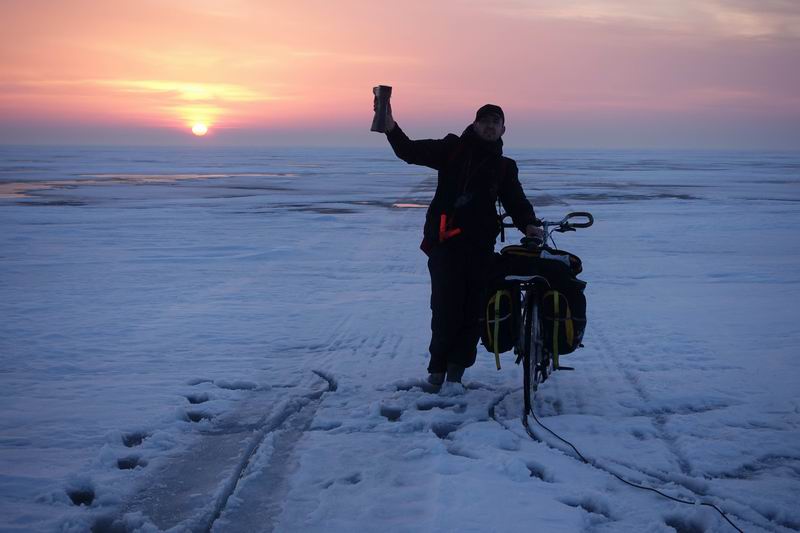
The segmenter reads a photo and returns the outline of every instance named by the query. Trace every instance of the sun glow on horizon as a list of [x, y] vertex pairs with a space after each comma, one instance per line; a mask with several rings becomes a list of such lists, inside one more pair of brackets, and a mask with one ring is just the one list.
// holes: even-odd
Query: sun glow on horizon
[[[169, 142], [179, 144], [376, 144], [382, 142], [362, 127], [372, 116], [372, 87], [382, 82], [395, 87], [393, 105], [412, 135], [431, 137], [456, 129], [487, 100], [501, 104], [512, 122], [507, 138], [513, 145], [742, 148], [765, 146], [795, 150], [800, 144], [800, 76], [793, 66], [800, 51], [800, 0], [684, 0], [644, 2], [632, 0], [524, 0], [411, 2], [389, 7], [389, 3], [344, 0], [340, 3], [183, 0], [36, 2], [0, 0], [0, 17], [7, 22], [0, 36], [4, 75], [0, 81], [0, 144], [88, 144]], [[383, 19], [390, 11], [395, 32], [415, 35], [413, 40], [389, 40], [376, 47], [376, 33], [364, 29], [371, 21]], [[490, 74], [503, 73], [501, 85], [491, 76], [475, 77], [474, 58], [497, 57]], [[482, 27], [481, 38], [474, 38], [472, 27]], [[456, 51], [441, 43], [463, 43]], [[265, 32], [264, 20], [278, 21]], [[457, 11], [460, 24], [448, 24]]]
[[192, 126], [191, 130], [194, 135], [200, 137], [205, 136], [208, 131], [208, 125], [201, 123], [196, 123]]

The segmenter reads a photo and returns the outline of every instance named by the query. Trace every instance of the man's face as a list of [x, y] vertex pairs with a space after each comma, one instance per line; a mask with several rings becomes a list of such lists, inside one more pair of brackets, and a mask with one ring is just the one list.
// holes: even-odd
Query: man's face
[[502, 136], [505, 131], [504, 121], [498, 114], [488, 114], [483, 116], [478, 120], [473, 123], [473, 128], [478, 137], [486, 141], [492, 142], [496, 141]]

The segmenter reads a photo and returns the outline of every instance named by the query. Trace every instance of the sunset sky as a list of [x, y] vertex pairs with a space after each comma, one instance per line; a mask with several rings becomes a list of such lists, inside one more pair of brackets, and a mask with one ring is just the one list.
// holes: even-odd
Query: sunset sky
[[[441, 137], [449, 131], [460, 133], [479, 106], [490, 101], [504, 107], [507, 119], [506, 143], [522, 147], [800, 148], [800, 0], [408, 0], [404, 2], [332, 0], [0, 0], [0, 144], [34, 143], [268, 145], [272, 144], [375, 145], [386, 141], [368, 130], [372, 119], [372, 85], [392, 84], [395, 118], [412, 137]], [[201, 123], [209, 128], [204, 138], [192, 135], [191, 126]]]

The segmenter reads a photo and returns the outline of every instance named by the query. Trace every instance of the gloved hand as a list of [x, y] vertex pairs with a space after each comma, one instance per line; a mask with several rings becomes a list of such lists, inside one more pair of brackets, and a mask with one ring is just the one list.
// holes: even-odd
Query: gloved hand
[[543, 242], [544, 238], [544, 233], [542, 228], [529, 224], [526, 228], [526, 236], [536, 238]]

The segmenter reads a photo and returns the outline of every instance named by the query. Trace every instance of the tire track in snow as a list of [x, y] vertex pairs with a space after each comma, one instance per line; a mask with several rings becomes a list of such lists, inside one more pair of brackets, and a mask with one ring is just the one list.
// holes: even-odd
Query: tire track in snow
[[[227, 485], [215, 508], [214, 515], [200, 531], [233, 530], [246, 531], [250, 530], [269, 531], [275, 526], [274, 522], [281, 510], [281, 496], [285, 495], [291, 470], [289, 463], [294, 446], [309, 427], [319, 406], [319, 402], [300, 405], [290, 415], [281, 419], [279, 424], [272, 424], [270, 430], [262, 433], [237, 469], [236, 481]], [[324, 360], [339, 357], [343, 354], [365, 354], [371, 359], [394, 356], [405, 338], [385, 328], [366, 331], [360, 325], [359, 305], [344, 310], [337, 322], [331, 328], [327, 337], [314, 342], [310, 348]], [[380, 248], [368, 235], [350, 255], [354, 264], [360, 264], [370, 259], [369, 254]], [[387, 248], [396, 260], [386, 260], [391, 266], [400, 264], [401, 255], [395, 248]], [[320, 371], [314, 371], [329, 382], [329, 390], [336, 390], [336, 382], [328, 375]], [[262, 446], [268, 439], [273, 447], [266, 459], [258, 456], [264, 455]], [[294, 346], [292, 351], [302, 351], [304, 346]]]
[[[780, 533], [791, 530], [782, 524], [776, 524], [769, 518], [735, 498], [725, 497], [716, 497], [720, 501], [715, 504], [721, 509], [739, 526], [750, 524], [773, 532]], [[637, 483], [646, 483], [654, 489], [663, 491], [668, 489], [668, 485], [676, 486], [690, 493], [698, 502], [711, 503], [707, 501], [711, 495], [700, 492], [690, 486], [684, 481], [644, 471], [637, 466], [627, 465], [619, 461], [609, 461], [642, 475], [646, 479]], [[588, 463], [582, 460], [570, 449], [566, 445], [562, 447], [551, 442], [551, 438], [542, 438], [531, 429], [536, 423], [532, 423], [527, 427], [520, 421], [531, 440], [542, 444], [580, 463], [614, 477], [620, 475], [589, 457]], [[515, 390], [508, 390], [492, 402], [488, 408], [489, 417], [507, 431], [516, 434], [515, 428], [502, 419], [498, 418], [497, 409], [500, 405]], [[731, 504], [735, 504], [737, 509], [731, 509]], [[763, 520], [770, 521], [765, 524]], [[627, 476], [621, 475], [623, 479]]]
[[[706, 485], [705, 480], [698, 480], [691, 475], [692, 467], [690, 459], [678, 446], [677, 439], [666, 427], [671, 412], [661, 413], [645, 413], [641, 414], [650, 418], [658, 436], [675, 458], [682, 473], [683, 480], [673, 479], [663, 475], [657, 476], [642, 471], [638, 466], [619, 464], [635, 472], [647, 475], [665, 484], [671, 483], [683, 488], [696, 496], [707, 496], [705, 489], [695, 490]], [[593, 326], [592, 334], [598, 337], [602, 345], [599, 351], [602, 357], [599, 362], [609, 374], [618, 373], [624, 378], [642, 401], [650, 403], [652, 398], [639, 380], [634, 371], [619, 362], [608, 339], [602, 330], [602, 325]], [[776, 523], [768, 516], [750, 507], [748, 503], [729, 497], [718, 497], [724, 503], [730, 502], [743, 506], [735, 512], [752, 516], [751, 523], [770, 531], [785, 531], [782, 529], [775, 529]], [[510, 431], [514, 431], [502, 423], [495, 416], [496, 408], [511, 391], [509, 391], [489, 407], [489, 416]], [[565, 451], [535, 436], [529, 432], [529, 436], [551, 448], [558, 450], [572, 457], [572, 450]], [[581, 394], [577, 392], [572, 396], [581, 411], [584, 404]], [[798, 529], [794, 523], [778, 523], [777, 527], [792, 530]], [[557, 201], [552, 203], [562, 205], [572, 210], [576, 208], [569, 202]], [[629, 357], [637, 363], [641, 358], [632, 352]], [[551, 402], [558, 415], [561, 406]], [[557, 385], [557, 381], [553, 381], [556, 385], [558, 395], [563, 392]], [[760, 519], [767, 519], [770, 524], [762, 524]], [[526, 187], [526, 191], [540, 191], [536, 188], [532, 189]], [[729, 515], [735, 515], [731, 510], [725, 509]], [[597, 468], [610, 472], [597, 465], [591, 464]], [[757, 459], [754, 464], [762, 464]], [[710, 479], [721, 479], [723, 476]], [[740, 521], [745, 521], [739, 516]]]
[[346, 342], [347, 336], [351, 331], [349, 326], [353, 318], [353, 313], [347, 313], [342, 318], [337, 326], [335, 327], [328, 340], [323, 343], [323, 348], [320, 352], [327, 353], [338, 350], [341, 345]]
[[[215, 522], [223, 515], [230, 499], [245, 476], [255, 457], [268, 435], [284, 427], [289, 426], [289, 438], [284, 440], [275, 449], [278, 467], [266, 468], [265, 474], [274, 474], [275, 477], [269, 476], [269, 483], [273, 491], [277, 492], [274, 487], [281, 487], [285, 486], [288, 470], [286, 466], [286, 460], [292, 453], [293, 446], [297, 443], [309, 426], [319, 406], [321, 399], [326, 392], [335, 392], [338, 386], [336, 380], [330, 375], [320, 371], [312, 371], [326, 382], [326, 388], [309, 394], [296, 402], [294, 410], [280, 417], [273, 423], [265, 425], [254, 440], [252, 445], [241, 462], [235, 475], [235, 481], [229, 483], [216, 508], [212, 519], [203, 531], [210, 532], [214, 529]], [[270, 515], [266, 517], [258, 517], [262, 520], [259, 531], [270, 531], [271, 527], [267, 528], [265, 522], [269, 519], [269, 526], [274, 516]], [[263, 492], [259, 503], [270, 502], [266, 507], [267, 511], [276, 511], [276, 502], [265, 499]], [[293, 428], [291, 424], [293, 417], [299, 419]], [[263, 512], [264, 508], [259, 506], [257, 510]], [[249, 506], [251, 511], [255, 506]], [[245, 531], [251, 530], [245, 526]], [[246, 510], [248, 505], [243, 505]]]
[[[338, 358], [344, 352], [353, 355], [364, 354], [371, 359], [386, 355], [392, 359], [396, 354], [396, 350], [387, 355], [387, 345], [396, 335], [393, 330], [385, 327], [375, 330], [362, 327], [362, 320], [371, 317], [369, 302], [358, 301], [353, 305], [341, 305], [333, 311], [341, 317], [327, 339], [313, 344], [314, 353], [319, 353], [323, 359]], [[399, 271], [403, 273], [414, 273], [417, 267], [402, 268], [406, 253], [393, 246], [387, 246], [384, 240], [385, 234], [378, 232], [377, 226], [367, 225], [365, 233], [360, 234], [355, 247], [349, 251], [347, 262], [337, 268], [351, 272], [354, 276], [359, 274], [364, 265], [379, 264], [383, 273]], [[413, 197], [417, 191], [426, 191], [435, 187], [435, 177], [428, 176], [410, 189], [406, 197]], [[362, 288], [374, 290], [377, 295], [386, 282], [381, 280], [377, 286]], [[410, 216], [415, 209], [408, 210], [393, 208], [395, 214], [401, 213]], [[398, 336], [395, 343], [398, 347], [402, 342], [404, 337]], [[374, 254], [380, 254], [380, 261], [375, 261]], [[299, 346], [293, 350], [301, 350], [305, 347]], [[402, 199], [394, 203], [403, 203]]]
[[[770, 517], [750, 507], [748, 503], [728, 496], [716, 496], [709, 492], [706, 479], [698, 479], [685, 472], [677, 476], [667, 474], [614, 459], [604, 460], [642, 476], [645, 484], [662, 491], [672, 486], [685, 490], [697, 501], [706, 502], [712, 497], [718, 500], [715, 504], [740, 526], [750, 524], [768, 531], [780, 532], [792, 529], [792, 524], [785, 524], [775, 521]], [[608, 369], [614, 368], [616, 372], [622, 374], [624, 379], [642, 401], [649, 402], [650, 396], [635, 376], [626, 376], [624, 371], [619, 369], [619, 365], [608, 365], [610, 344], [602, 332], [596, 332], [602, 345], [600, 352], [603, 359], [601, 363]], [[589, 466], [613, 476], [620, 474], [590, 458], [589, 463], [585, 463], [566, 446], [553, 444], [550, 438], [537, 435], [532, 429], [526, 427], [526, 432], [531, 439]], [[513, 433], [516, 430], [500, 418], [497, 413], [498, 408], [514, 390], [508, 390], [492, 402], [488, 409], [489, 416], [503, 428]], [[554, 400], [545, 404], [556, 410], [558, 415], [560, 402]], [[667, 421], [666, 414], [648, 415], [652, 419], [660, 415]], [[556, 381], [548, 380], [545, 385], [553, 386]], [[556, 387], [554, 393], [559, 394], [563, 388]], [[681, 451], [667, 447], [674, 454]], [[542, 404], [539, 398], [535, 398], [536, 403]], [[668, 440], [661, 438], [666, 444]], [[654, 427], [659, 428], [655, 422]]]
[[289, 482], [296, 465], [294, 459], [296, 446], [309, 428], [318, 408], [318, 402], [309, 402], [293, 415], [279, 428], [265, 436], [260, 447], [253, 452], [251, 459], [243, 470], [238, 482], [228, 499], [225, 506], [220, 509], [216, 518], [209, 530], [230, 532], [235, 531], [249, 532], [253, 531], [266, 532], [273, 530], [283, 508], [284, 500], [289, 488]]
[[[644, 411], [639, 414], [651, 418], [658, 437], [675, 457], [681, 471], [681, 475], [671, 475], [616, 459], [610, 459], [609, 461], [629, 470], [643, 475], [662, 487], [671, 484], [686, 490], [700, 501], [713, 496], [708, 489], [708, 481], [722, 478], [712, 476], [699, 479], [693, 475], [690, 459], [677, 447], [677, 438], [666, 429], [669, 413], [648, 413]], [[739, 522], [747, 522], [770, 531], [783, 531], [784, 525], [775, 522], [768, 516], [750, 506], [748, 502], [730, 496], [714, 496], [720, 501], [717, 506], [723, 509], [727, 514], [736, 516]], [[621, 375], [643, 402], [650, 404], [653, 400], [634, 372], [620, 364], [611, 365]], [[613, 356], [614, 350], [604, 331], [599, 326], [594, 332], [600, 344], [599, 352], [604, 361], [617, 359]], [[634, 354], [630, 354], [631, 359], [637, 362], [641, 359]], [[592, 465], [611, 473], [611, 471], [593, 463]], [[731, 504], [735, 504], [737, 509], [731, 509]], [[769, 523], [762, 523], [765, 519]]]
[[[196, 441], [181, 455], [174, 457], [157, 473], [145, 480], [141, 490], [116, 513], [99, 517], [92, 526], [92, 531], [121, 533], [132, 529], [155, 526], [163, 530], [174, 530], [194, 532], [208, 532], [222, 513], [256, 454], [271, 434], [291, 425], [296, 418], [313, 417], [325, 393], [337, 391], [337, 382], [327, 373], [314, 369], [313, 374], [324, 382], [324, 387], [290, 397], [271, 410], [272, 405], [257, 395], [252, 397], [237, 410], [220, 420], [221, 424], [199, 433]], [[266, 411], [256, 422], [236, 423], [236, 419], [251, 417], [259, 411]]]
[[[656, 432], [657, 437], [665, 443], [666, 447], [674, 456], [682, 474], [690, 476], [692, 472], [692, 467], [690, 459], [679, 447], [677, 443], [677, 437], [667, 430], [668, 415], [664, 413], [649, 415]], [[652, 405], [653, 399], [641, 383], [636, 373], [623, 364], [618, 364], [614, 366], [620, 372], [642, 402]], [[613, 355], [614, 351], [610, 342], [602, 329], [598, 328], [595, 334], [599, 342], [599, 353], [605, 359], [614, 359]], [[638, 363], [639, 357], [630, 353], [631, 358]]]

